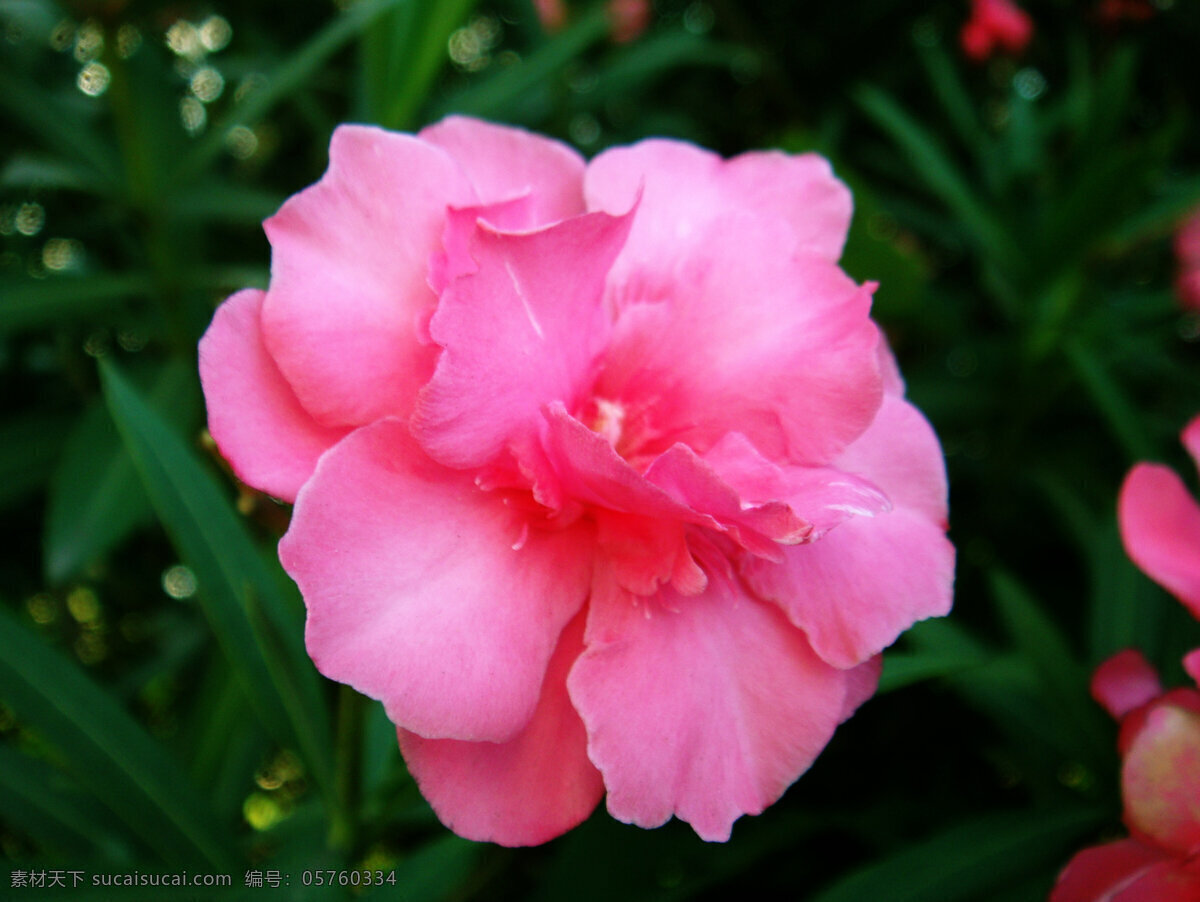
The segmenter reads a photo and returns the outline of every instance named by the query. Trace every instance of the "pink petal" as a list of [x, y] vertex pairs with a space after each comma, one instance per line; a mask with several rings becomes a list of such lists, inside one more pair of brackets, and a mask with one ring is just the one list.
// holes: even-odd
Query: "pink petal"
[[1172, 859], [1157, 863], [1148, 868], [1127, 887], [1122, 889], [1113, 896], [1113, 902], [1197, 902], [1200, 898], [1200, 863], [1194, 860]]
[[503, 126], [461, 116], [451, 116], [422, 130], [417, 137], [446, 151], [461, 167], [482, 203], [492, 203], [525, 194], [531, 198], [535, 223], [546, 224], [573, 216], [584, 212], [583, 181], [585, 164], [581, 156], [565, 144], [518, 128]]
[[318, 424], [300, 404], [262, 342], [260, 315], [264, 293], [247, 289], [232, 296], [219, 307], [199, 346], [199, 369], [208, 409], [208, 427], [220, 450], [240, 479], [249, 485], [290, 503], [313, 471], [320, 455], [345, 435], [345, 429], [331, 429]]
[[591, 572], [592, 536], [585, 522], [561, 531], [544, 530], [530, 514], [508, 507], [505, 493], [478, 490], [471, 474], [440, 467], [419, 449], [403, 421], [387, 420], [359, 429], [326, 455], [298, 497], [291, 527], [280, 543], [280, 559], [301, 589], [308, 608], [306, 639], [310, 655], [322, 673], [383, 701], [392, 721], [427, 738], [505, 741], [515, 736], [533, 716], [548, 661], [563, 628], [584, 602]]
[[603, 583], [594, 590], [585, 639], [587, 647], [568, 678], [570, 694], [588, 729], [590, 757], [604, 775], [610, 812], [616, 819], [646, 827], [658, 826], [674, 815], [690, 823], [703, 840], [726, 841], [735, 818], [764, 811], [810, 765], [829, 740], [843, 712], [846, 696], [845, 676], [817, 659], [803, 637], [772, 608], [753, 601], [710, 565], [704, 593], [684, 598], [667, 589], [652, 599], [638, 599]]
[[902, 398], [889, 394], [884, 400], [869, 429], [834, 462], [837, 468], [867, 479], [885, 493], [895, 507], [906, 507], [921, 513], [945, 529], [948, 513], [948, 490], [944, 459], [938, 439], [929, 423], [918, 410]]
[[802, 538], [811, 542], [851, 516], [871, 516], [892, 509], [891, 501], [871, 483], [854, 475], [833, 467], [779, 466], [763, 458], [741, 433], [729, 433], [704, 455], [703, 460], [712, 466], [721, 479], [735, 490], [750, 514], [760, 505], [770, 509], [770, 500], [775, 499], [804, 520], [811, 527]]
[[882, 656], [878, 655], [873, 658], [844, 672], [847, 690], [842, 712], [839, 722], [845, 722], [868, 700], [875, 694], [882, 671]]
[[605, 274], [628, 233], [629, 218], [590, 213], [537, 232], [520, 234], [499, 233], [481, 224], [471, 241], [471, 253], [479, 269], [448, 286], [430, 323], [430, 335], [444, 349], [433, 378], [422, 392], [413, 427], [423, 446], [438, 460], [455, 467], [479, 466], [492, 460], [506, 446], [532, 442], [542, 419], [541, 408], [557, 400], [574, 409], [590, 385], [594, 364], [607, 339], [608, 319], [601, 302]]
[[1200, 649], [1196, 649], [1184, 655], [1183, 662], [1183, 666], [1186, 673], [1196, 682], [1200, 685]]
[[729, 431], [742, 431], [767, 458], [798, 463], [825, 464], [865, 430], [878, 408], [883, 393], [877, 355], [878, 331], [869, 318], [870, 289], [857, 286], [833, 264], [815, 256], [791, 257], [787, 233], [762, 219], [742, 215], [726, 217], [689, 239], [686, 256], [680, 256], [663, 298], [627, 298], [618, 304], [619, 316], [594, 395], [619, 404], [626, 412], [626, 432], [618, 443], [630, 459], [654, 457], [678, 441], [703, 454]]
[[1200, 415], [1190, 421], [1181, 433], [1181, 441], [1191, 457], [1197, 468], [1200, 468]]
[[418, 324], [436, 301], [426, 282], [430, 255], [439, 246], [447, 205], [468, 206], [477, 201], [462, 171], [446, 153], [413, 137], [362, 126], [342, 126], [333, 134], [329, 169], [318, 183], [292, 197], [265, 225], [273, 249], [271, 286], [262, 312], [265, 343], [304, 407], [329, 426], [361, 425], [389, 415], [408, 415], [415, 401], [417, 391], [433, 371], [437, 350], [418, 342]]
[[918, 620], [947, 614], [951, 607], [955, 551], [940, 527], [921, 514], [905, 507], [870, 518], [853, 517], [812, 543], [787, 548], [779, 565], [755, 557], [743, 560], [743, 574], [756, 596], [779, 604], [794, 624], [805, 632], [818, 656], [835, 667], [848, 668], [862, 663], [892, 644], [896, 638]]
[[590, 162], [584, 184], [589, 208], [623, 213], [643, 189], [644, 196], [628, 247], [617, 268], [627, 275], [644, 268], [668, 267], [675, 258], [678, 241], [696, 233], [709, 222], [738, 211], [752, 212], [777, 221], [790, 236], [789, 247], [835, 261], [840, 257], [852, 214], [852, 199], [847, 188], [834, 177], [827, 161], [814, 154], [791, 156], [778, 152], [753, 152], [725, 161], [715, 154], [683, 142], [656, 139], [605, 151]]
[[1062, 872], [1049, 898], [1049, 902], [1112, 902], [1114, 895], [1134, 882], [1150, 868], [1165, 859], [1162, 851], [1134, 840], [1127, 839], [1084, 850], [1075, 855]]
[[1118, 514], [1122, 538], [1129, 557], [1149, 576], [1183, 602], [1196, 617], [1200, 617], [1200, 508], [1180, 479], [1173, 471], [1163, 465], [1143, 463], [1135, 466], [1127, 476], [1119, 495]]
[[1122, 771], [1122, 785], [1125, 804], [1125, 821], [1130, 828], [1176, 854], [1193, 854], [1200, 849], [1200, 712], [1176, 704], [1159, 704], [1150, 709], [1141, 728], [1126, 749]]
[[1127, 649], [1113, 655], [1097, 667], [1091, 681], [1091, 695], [1118, 721], [1131, 711], [1160, 696], [1163, 689], [1156, 672], [1139, 650]]
[[538, 845], [574, 827], [591, 813], [604, 792], [603, 781], [586, 755], [586, 732], [566, 693], [566, 674], [583, 648], [582, 638], [585, 618], [581, 613], [565, 628], [549, 664], [536, 711], [525, 728], [508, 742], [496, 743], [424, 738], [402, 729], [397, 733], [407, 765], [426, 798], [449, 829], [466, 838], [509, 846]]

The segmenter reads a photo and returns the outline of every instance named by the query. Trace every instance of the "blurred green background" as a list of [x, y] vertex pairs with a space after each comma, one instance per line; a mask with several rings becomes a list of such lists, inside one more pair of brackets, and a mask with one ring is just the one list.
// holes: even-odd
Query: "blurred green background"
[[[0, 857], [0, 896], [12, 889], [13, 871], [229, 873], [232, 888], [186, 888], [180, 898], [689, 899], [914, 900], [1040, 900], [1075, 849], [1121, 833], [1114, 726], [1087, 695], [1089, 671], [1114, 650], [1135, 644], [1180, 685], [1179, 654], [1200, 643], [1200, 626], [1125, 559], [1114, 522], [1117, 487], [1135, 460], [1163, 459], [1197, 484], [1176, 435], [1200, 406], [1200, 316], [1174, 299], [1171, 233], [1200, 200], [1199, 4], [1144, 3], [1145, 17], [1105, 17], [1106, 3], [1029, 0], [1035, 36], [1022, 55], [969, 63], [958, 48], [967, 2], [772, 3], [767, 0], [655, 0], [640, 35], [617, 34], [603, 3], [568, 2], [564, 26], [550, 34], [528, 0], [322, 0], [314, 3], [0, 0]], [[728, 845], [706, 845], [678, 822], [652, 832], [616, 824], [604, 813], [541, 849], [509, 850], [458, 840], [439, 825], [407, 776], [381, 708], [319, 678], [302, 651], [303, 605], [273, 556], [288, 510], [235, 484], [206, 441], [194, 349], [217, 304], [235, 288], [267, 284], [269, 250], [259, 222], [325, 169], [330, 131], [345, 120], [413, 130], [453, 111], [524, 125], [571, 142], [585, 154], [652, 135], [678, 136], [730, 154], [762, 147], [823, 151], [855, 192], [856, 214], [843, 265], [856, 278], [880, 281], [874, 314], [891, 338], [913, 398], [935, 425], [946, 450], [959, 578], [952, 617], [918, 625], [888, 653], [880, 693], [843, 727], [813, 768], [766, 814], [738, 822]], [[319, 868], [395, 871], [396, 885], [372, 889], [304, 887], [301, 872]], [[69, 887], [37, 889], [38, 897], [162, 898], [161, 890]]]

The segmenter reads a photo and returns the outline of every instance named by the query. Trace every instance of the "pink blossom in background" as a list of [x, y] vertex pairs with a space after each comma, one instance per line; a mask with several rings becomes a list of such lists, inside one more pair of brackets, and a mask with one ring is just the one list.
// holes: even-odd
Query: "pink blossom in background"
[[1033, 21], [1026, 12], [1010, 0], [971, 0], [971, 15], [960, 31], [960, 45], [968, 58], [978, 62], [985, 61], [998, 52], [1016, 55], [1022, 53], [1032, 38], [1033, 32]]
[[306, 647], [321, 672], [383, 702], [413, 776], [443, 822], [462, 836], [512, 845], [542, 843], [584, 820], [603, 796], [613, 817], [648, 828], [679, 816], [707, 840], [725, 840], [739, 815], [760, 813], [811, 765], [840, 723], [874, 692], [882, 650], [915, 621], [949, 611], [953, 576], [942, 453], [932, 429], [911, 403], [870, 313], [871, 287], [855, 284], [837, 265], [851, 215], [851, 197], [821, 157], [758, 151], [727, 160], [688, 144], [657, 139], [607, 151], [588, 164], [563, 145], [525, 132], [456, 116], [412, 136], [347, 125], [334, 134], [326, 176], [288, 201], [265, 225], [273, 250], [270, 288], [236, 294], [222, 305], [200, 347], [211, 434], [241, 479], [296, 505], [279, 554], [307, 602]]
[[649, 0], [607, 0], [606, 10], [610, 21], [612, 38], [616, 43], [629, 43], [641, 35], [649, 25], [651, 14], [651, 6]]
[[[1150, 577], [1178, 598], [1196, 617], [1200, 618], [1200, 507], [1177, 474], [1163, 464], [1139, 463], [1129, 473], [1121, 489], [1118, 504], [1118, 517], [1122, 539], [1129, 557]], [[1192, 458], [1200, 466], [1200, 416], [1196, 416], [1184, 429], [1181, 439]]]
[[567, 12], [565, 0], [532, 0], [535, 12], [542, 26], [547, 32], [552, 34], [562, 30], [565, 26], [567, 21]]
[[1174, 238], [1174, 247], [1178, 272], [1175, 283], [1177, 296], [1181, 304], [1188, 309], [1200, 310], [1200, 210], [1195, 210], [1177, 231]]
[[1155, 15], [1154, 5], [1148, 0], [1100, 0], [1096, 6], [1095, 11], [1096, 18], [1101, 24], [1111, 27], [1115, 27], [1126, 21], [1141, 22], [1149, 19]]
[[[1118, 748], [1122, 757], [1121, 778], [1125, 821], [1130, 837], [1081, 851], [1068, 863], [1050, 897], [1050, 902], [1196, 902], [1200, 897], [1200, 693], [1193, 689], [1163, 690], [1153, 669], [1139, 652], [1126, 649], [1099, 666], [1092, 681], [1093, 696], [1120, 722]], [[1200, 658], [1195, 651], [1188, 657], [1188, 668], [1194, 678], [1200, 675]]]

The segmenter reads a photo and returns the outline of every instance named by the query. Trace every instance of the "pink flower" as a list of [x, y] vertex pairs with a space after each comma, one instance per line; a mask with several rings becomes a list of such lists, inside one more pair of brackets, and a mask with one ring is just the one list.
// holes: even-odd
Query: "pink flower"
[[[1121, 723], [1118, 745], [1123, 761], [1121, 776], [1125, 820], [1131, 837], [1082, 851], [1066, 866], [1050, 898], [1050, 902], [1194, 902], [1200, 898], [1200, 693], [1193, 689], [1178, 689], [1164, 693], [1156, 674], [1139, 652], [1126, 649], [1099, 666], [1092, 681], [1093, 696]], [[1200, 676], [1200, 649], [1184, 661], [1194, 679]]]
[[950, 605], [954, 551], [946, 538], [946, 478], [935, 433], [905, 398], [896, 367], [869, 316], [870, 288], [856, 285], [837, 266], [852, 209], [849, 194], [819, 156], [761, 152], [726, 160], [689, 145], [659, 140], [607, 151], [588, 165], [563, 145], [517, 130], [454, 117], [412, 136], [347, 125], [333, 135], [329, 172], [265, 224], [273, 249], [271, 288], [234, 294], [218, 311], [200, 349], [212, 435], [241, 478], [296, 505], [279, 553], [308, 604], [307, 647], [320, 671], [384, 702], [411, 772], [442, 821], [463, 836], [514, 845], [544, 842], [585, 819], [605, 793], [613, 817], [649, 828], [678, 815], [707, 840], [725, 840], [739, 815], [762, 812], [810, 765], [840, 723], [874, 692], [881, 651], [915, 620], [947, 613]]
[[562, 30], [565, 26], [567, 21], [567, 11], [564, 0], [533, 0], [533, 6], [540, 23], [545, 30], [552, 34]]
[[1181, 304], [1186, 308], [1200, 311], [1200, 210], [1195, 210], [1175, 234], [1174, 247], [1178, 270], [1176, 281], [1176, 294]]
[[1142, 22], [1152, 18], [1155, 13], [1155, 8], [1149, 0], [1099, 0], [1095, 10], [1096, 17], [1103, 26], [1114, 27], [1118, 26], [1124, 21]]
[[[1121, 489], [1118, 504], [1118, 518], [1123, 541], [1130, 558], [1150, 577], [1178, 598], [1196, 617], [1200, 619], [1200, 508], [1176, 473], [1161, 464], [1139, 463], [1130, 471]], [[1194, 460], [1200, 465], [1200, 415], [1189, 423], [1182, 433], [1182, 442]]]
[[960, 43], [966, 57], [979, 62], [986, 60], [999, 51], [1015, 56], [1022, 53], [1032, 38], [1033, 30], [1032, 20], [1027, 13], [1010, 0], [971, 0], [971, 15], [960, 31]]
[[617, 43], [630, 43], [644, 32], [650, 22], [651, 10], [649, 0], [607, 0], [606, 11], [610, 21], [612, 38]]

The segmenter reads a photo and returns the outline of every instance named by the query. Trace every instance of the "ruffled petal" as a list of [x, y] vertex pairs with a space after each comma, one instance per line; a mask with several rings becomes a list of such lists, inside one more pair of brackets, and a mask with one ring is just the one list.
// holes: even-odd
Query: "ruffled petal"
[[842, 669], [859, 665], [884, 649], [917, 620], [948, 614], [951, 606], [955, 551], [939, 526], [912, 509], [901, 508], [869, 518], [855, 516], [813, 543], [786, 548], [783, 563], [775, 564], [757, 557], [743, 560], [743, 574], [757, 596], [777, 603], [794, 623], [808, 635], [814, 650], [827, 662]]
[[776, 221], [789, 238], [789, 249], [810, 253], [835, 262], [840, 256], [852, 215], [852, 199], [848, 188], [834, 177], [827, 161], [814, 154], [792, 156], [778, 152], [753, 152], [725, 161], [716, 154], [682, 142], [656, 139], [602, 152], [589, 164], [584, 185], [589, 208], [616, 212], [626, 210], [642, 190], [645, 196], [627, 248], [616, 268], [621, 281], [646, 270], [652, 273], [676, 260], [678, 244], [712, 221], [742, 210]]
[[586, 755], [586, 732], [566, 693], [567, 672], [583, 649], [582, 637], [585, 618], [582, 612], [565, 628], [549, 664], [537, 707], [526, 728], [506, 743], [427, 739], [402, 729], [398, 733], [402, 753], [424, 796], [447, 827], [465, 838], [511, 846], [538, 845], [574, 827], [590, 814], [605, 791], [601, 777]]
[[1125, 752], [1122, 770], [1122, 784], [1126, 826], [1181, 856], [1200, 851], [1200, 713], [1178, 705], [1166, 703], [1153, 706], [1147, 713], [1144, 722]]
[[311, 475], [321, 454], [344, 436], [347, 430], [322, 427], [301, 405], [262, 342], [260, 315], [264, 293], [247, 289], [232, 296], [219, 307], [199, 346], [199, 370], [207, 405], [209, 430], [223, 455], [243, 483], [291, 503]]
[[1143, 463], [1133, 467], [1123, 484], [1118, 501], [1118, 519], [1125, 548], [1131, 559], [1151, 578], [1177, 597], [1196, 617], [1200, 618], [1200, 508], [1176, 473], [1163, 465]]
[[418, 341], [418, 325], [436, 302], [427, 282], [429, 257], [440, 243], [447, 205], [470, 206], [477, 200], [461, 169], [444, 151], [410, 136], [362, 126], [342, 126], [331, 140], [329, 169], [317, 184], [292, 197], [265, 225], [273, 249], [271, 286], [263, 309], [264, 342], [303, 406], [328, 426], [357, 426], [386, 416], [410, 414], [420, 386], [428, 380], [436, 360], [436, 349]]
[[1169, 859], [1152, 865], [1112, 897], [1112, 902], [1197, 902], [1200, 898], [1200, 861], [1189, 861], [1181, 859]]
[[594, 590], [585, 638], [587, 648], [567, 679], [571, 697], [589, 732], [589, 756], [604, 775], [610, 813], [619, 820], [645, 827], [658, 826], [674, 815], [690, 823], [703, 840], [725, 841], [738, 816], [762, 812], [810, 765], [829, 740], [842, 714], [847, 694], [845, 675], [816, 658], [803, 636], [773, 609], [742, 594], [725, 575], [709, 568], [707, 590], [686, 598], [666, 589], [653, 599], [639, 599], [604, 584]]
[[494, 459], [504, 448], [534, 442], [544, 405], [557, 400], [573, 410], [590, 385], [595, 362], [608, 337], [608, 318], [601, 303], [605, 273], [625, 239], [630, 218], [590, 213], [534, 233], [500, 233], [481, 223], [471, 242], [471, 254], [479, 269], [446, 287], [430, 325], [430, 335], [444, 349], [432, 379], [422, 391], [412, 431], [431, 455], [449, 466], [480, 466]]
[[1049, 898], [1049, 902], [1112, 902], [1114, 894], [1134, 882], [1149, 869], [1165, 859], [1164, 853], [1160, 850], [1136, 841], [1126, 839], [1083, 850], [1075, 855], [1063, 870]]
[[1115, 719], [1120, 720], [1131, 711], [1162, 695], [1163, 688], [1156, 672], [1138, 649], [1125, 649], [1104, 661], [1095, 671], [1090, 684], [1091, 694]]
[[625, 413], [621, 445], [630, 459], [653, 457], [680, 441], [702, 455], [729, 431], [740, 431], [771, 460], [825, 465], [866, 429], [879, 407], [883, 392], [877, 352], [879, 333], [869, 317], [871, 288], [858, 286], [831, 262], [811, 255], [793, 257], [786, 232], [760, 217], [728, 216], [691, 237], [662, 297], [628, 298], [617, 306], [619, 315], [594, 395], [620, 405]]
[[882, 671], [883, 662], [881, 654], [844, 672], [847, 690], [840, 722], [845, 722], [868, 700], [875, 694]]
[[383, 701], [393, 722], [427, 738], [505, 741], [515, 736], [532, 717], [548, 662], [563, 628], [585, 601], [591, 573], [592, 532], [583, 520], [562, 531], [543, 530], [526, 513], [509, 508], [503, 492], [481, 492], [470, 474], [443, 468], [421, 452], [402, 421], [386, 420], [358, 430], [325, 456], [298, 498], [291, 527], [280, 543], [280, 559], [301, 589], [308, 608], [306, 639], [310, 656], [324, 674]]
[[945, 530], [948, 516], [948, 487], [944, 458], [937, 436], [925, 417], [912, 405], [902, 398], [888, 394], [884, 399], [870, 427], [834, 463], [839, 469], [867, 479], [884, 493], [895, 507], [904, 507], [919, 512]]
[[534, 220], [540, 224], [549, 224], [584, 212], [583, 183], [585, 164], [581, 156], [565, 144], [518, 128], [498, 125], [462, 116], [451, 116], [422, 130], [417, 137], [446, 151], [464, 171], [482, 203], [491, 203], [526, 194], [532, 200]]

